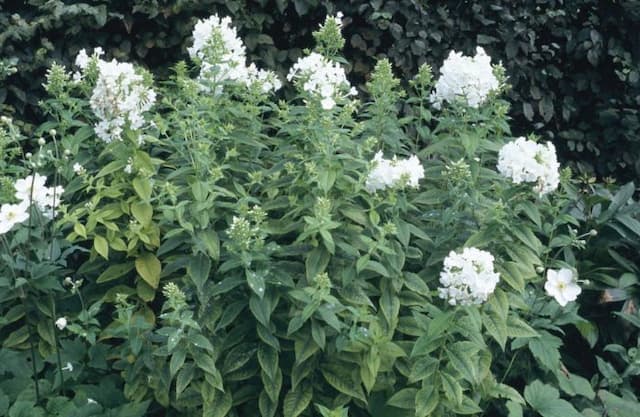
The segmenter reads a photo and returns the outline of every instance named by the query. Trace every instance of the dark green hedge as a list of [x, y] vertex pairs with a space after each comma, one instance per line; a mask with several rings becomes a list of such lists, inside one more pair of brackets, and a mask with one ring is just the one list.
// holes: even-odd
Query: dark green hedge
[[[639, 0], [599, 1], [590, 0], [390, 1], [386, 0], [321, 2], [314, 0], [198, 0], [117, 0], [59, 1], [32, 0], [0, 2], [0, 82], [0, 102], [13, 108], [19, 118], [33, 120], [38, 117], [36, 103], [43, 93], [40, 85], [46, 68], [52, 60], [68, 63], [80, 48], [100, 45], [114, 57], [137, 61], [157, 71], [166, 71], [166, 64], [186, 57], [185, 49], [195, 20], [216, 12], [231, 16], [242, 34], [253, 60], [284, 73], [305, 47], [311, 44], [311, 33], [323, 19], [327, 9], [343, 11], [347, 18], [344, 33], [347, 39], [346, 56], [353, 65], [351, 74], [355, 81], [365, 80], [377, 57], [388, 56], [403, 75], [413, 75], [418, 65], [427, 61], [437, 68], [451, 48], [471, 53], [478, 44], [505, 65], [513, 88], [510, 93], [515, 132], [521, 135], [532, 131], [554, 140], [565, 159], [589, 162], [601, 176], [613, 175], [623, 179], [634, 178], [640, 171], [640, 4]], [[3, 69], [10, 60], [16, 60], [17, 73], [3, 76]]]

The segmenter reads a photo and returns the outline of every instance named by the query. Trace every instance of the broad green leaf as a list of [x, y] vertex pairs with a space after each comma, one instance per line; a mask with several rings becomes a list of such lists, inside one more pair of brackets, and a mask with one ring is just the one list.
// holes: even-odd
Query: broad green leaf
[[136, 177], [132, 182], [133, 187], [138, 196], [144, 201], [147, 202], [151, 199], [152, 187], [149, 178], [143, 177]]
[[558, 350], [562, 343], [560, 339], [552, 335], [545, 331], [541, 332], [541, 337], [532, 339], [528, 341], [529, 350], [542, 366], [555, 373], [559, 369], [560, 363], [560, 354]]
[[274, 379], [277, 371], [279, 368], [279, 359], [278, 352], [271, 345], [261, 344], [259, 348], [257, 353], [258, 361], [262, 370], [270, 377], [268, 378]]
[[295, 390], [289, 391], [286, 395], [283, 402], [283, 411], [284, 417], [296, 417], [303, 413], [306, 410], [310, 403], [312, 398], [312, 390], [310, 385], [304, 385]]
[[514, 315], [510, 315], [507, 320], [507, 332], [510, 337], [539, 337], [539, 333], [524, 321]]
[[354, 383], [353, 379], [346, 373], [346, 369], [337, 373], [339, 370], [334, 367], [330, 369], [325, 368], [321, 370], [324, 379], [334, 388], [338, 391], [349, 396], [360, 400], [366, 403], [366, 398], [362, 389], [359, 384]]
[[604, 390], [598, 390], [598, 396], [604, 404], [607, 415], [611, 417], [629, 417], [638, 415], [638, 402], [619, 397]]
[[462, 415], [466, 415], [480, 413], [483, 411], [477, 403], [467, 396], [463, 396], [461, 404], [455, 406], [451, 409], [457, 414]]
[[428, 385], [425, 387], [418, 391], [415, 397], [415, 417], [426, 417], [431, 415], [438, 405], [439, 401], [439, 396], [437, 390], [434, 389], [433, 385]]
[[209, 277], [211, 269], [211, 259], [207, 256], [203, 254], [199, 253], [198, 254], [191, 256], [187, 267], [187, 272], [189, 276], [199, 292], [202, 292], [205, 284]]
[[507, 409], [509, 413], [507, 417], [523, 417], [523, 414], [522, 405], [518, 403], [511, 401], [507, 401], [506, 404]]
[[416, 388], [404, 388], [395, 393], [392, 397], [388, 399], [387, 404], [389, 406], [405, 409], [414, 409], [415, 405], [416, 395], [418, 391]]
[[314, 280], [316, 276], [324, 271], [329, 262], [330, 258], [330, 254], [322, 247], [317, 247], [310, 252], [305, 261], [306, 269], [306, 276], [308, 280]]
[[93, 246], [97, 253], [101, 256], [106, 260], [108, 260], [109, 251], [108, 242], [103, 236], [97, 235], [94, 238]]
[[157, 288], [160, 280], [161, 268], [161, 263], [155, 255], [149, 252], [145, 252], [135, 259], [135, 267], [137, 272], [148, 285], [155, 289]]
[[271, 399], [264, 389], [260, 394], [258, 404], [261, 417], [273, 417], [276, 415], [278, 403], [271, 400]]
[[202, 389], [203, 404], [202, 413], [203, 416], [218, 417], [226, 417], [231, 409], [232, 405], [232, 397], [230, 391], [222, 391], [205, 383]]
[[538, 379], [526, 387], [524, 391], [524, 396], [529, 405], [543, 417], [582, 417], [580, 413], [567, 401], [559, 398], [559, 394], [558, 390], [549, 385], [541, 383]]
[[567, 374], [563, 372], [558, 372], [556, 373], [558, 380], [560, 389], [571, 396], [580, 395], [592, 400], [595, 398], [595, 393], [589, 381], [581, 376], [569, 373]]
[[117, 264], [111, 265], [104, 271], [100, 274], [96, 280], [97, 283], [101, 283], [106, 282], [117, 279], [127, 274], [135, 268], [134, 262], [126, 262], [128, 263]]
[[468, 344], [463, 345], [464, 342], [459, 342], [446, 349], [446, 352], [451, 364], [460, 374], [465, 379], [475, 385], [478, 381], [478, 371], [476, 365], [477, 360], [475, 352]]
[[461, 386], [458, 382], [453, 376], [446, 372], [440, 372], [441, 382], [446, 397], [455, 404], [459, 406], [462, 402], [463, 396], [463, 391]]
[[136, 220], [143, 226], [147, 226], [151, 223], [153, 214], [153, 207], [147, 202], [142, 202], [138, 201], [131, 204], [131, 212]]
[[197, 237], [203, 244], [207, 251], [207, 253], [212, 260], [218, 260], [220, 256], [220, 243], [219, 238], [216, 232], [212, 230], [203, 230], [197, 232]]

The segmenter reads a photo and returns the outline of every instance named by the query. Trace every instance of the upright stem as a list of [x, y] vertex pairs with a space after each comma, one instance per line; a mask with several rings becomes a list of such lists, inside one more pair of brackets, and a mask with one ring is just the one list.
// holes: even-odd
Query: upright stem
[[53, 328], [54, 340], [56, 353], [56, 357], [57, 363], [60, 379], [60, 388], [59, 392], [62, 393], [64, 392], [64, 379], [62, 365], [59, 342], [58, 333], [55, 325], [55, 321], [57, 316], [56, 311], [56, 305], [54, 299], [50, 294], [50, 300], [52, 311], [54, 323], [52, 324]]

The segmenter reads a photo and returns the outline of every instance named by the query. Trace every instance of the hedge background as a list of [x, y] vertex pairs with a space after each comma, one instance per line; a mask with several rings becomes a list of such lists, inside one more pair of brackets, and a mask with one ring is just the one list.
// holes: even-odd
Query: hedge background
[[[427, 62], [437, 69], [451, 48], [471, 54], [477, 44], [483, 46], [495, 61], [502, 60], [513, 87], [508, 96], [512, 103], [513, 131], [518, 135], [534, 132], [554, 141], [565, 160], [583, 162], [592, 166], [599, 176], [614, 176], [621, 180], [634, 179], [640, 172], [640, 5], [637, 0], [601, 1], [588, 0], [476, 1], [383, 0], [322, 2], [315, 0], [176, 0], [96, 0], [83, 2], [54, 0], [8, 1], [0, 5], [0, 104], [18, 119], [34, 121], [42, 117], [37, 111], [37, 102], [44, 92], [41, 86], [45, 71], [53, 60], [69, 65], [79, 49], [101, 46], [114, 58], [138, 62], [159, 73], [167, 73], [166, 65], [187, 57], [186, 48], [195, 19], [217, 13], [232, 16], [246, 44], [252, 60], [285, 74], [291, 64], [311, 42], [311, 34], [328, 12], [342, 11], [345, 15], [346, 58], [352, 63], [351, 80], [362, 83], [378, 57], [388, 56], [402, 75], [412, 76], [420, 63]], [[7, 68], [14, 66], [17, 72], [7, 74]]]

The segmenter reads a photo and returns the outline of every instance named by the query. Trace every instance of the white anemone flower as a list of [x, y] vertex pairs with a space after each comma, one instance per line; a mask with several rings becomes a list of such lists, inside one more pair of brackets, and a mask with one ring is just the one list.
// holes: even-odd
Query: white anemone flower
[[12, 229], [14, 225], [21, 223], [25, 221], [29, 218], [28, 205], [29, 204], [22, 203], [18, 204], [5, 204], [0, 207], [0, 235], [5, 233]]
[[544, 287], [547, 294], [553, 297], [563, 307], [567, 305], [567, 303], [575, 300], [582, 290], [574, 277], [573, 271], [567, 268], [562, 268], [559, 270], [548, 269], [547, 274], [547, 279]]

